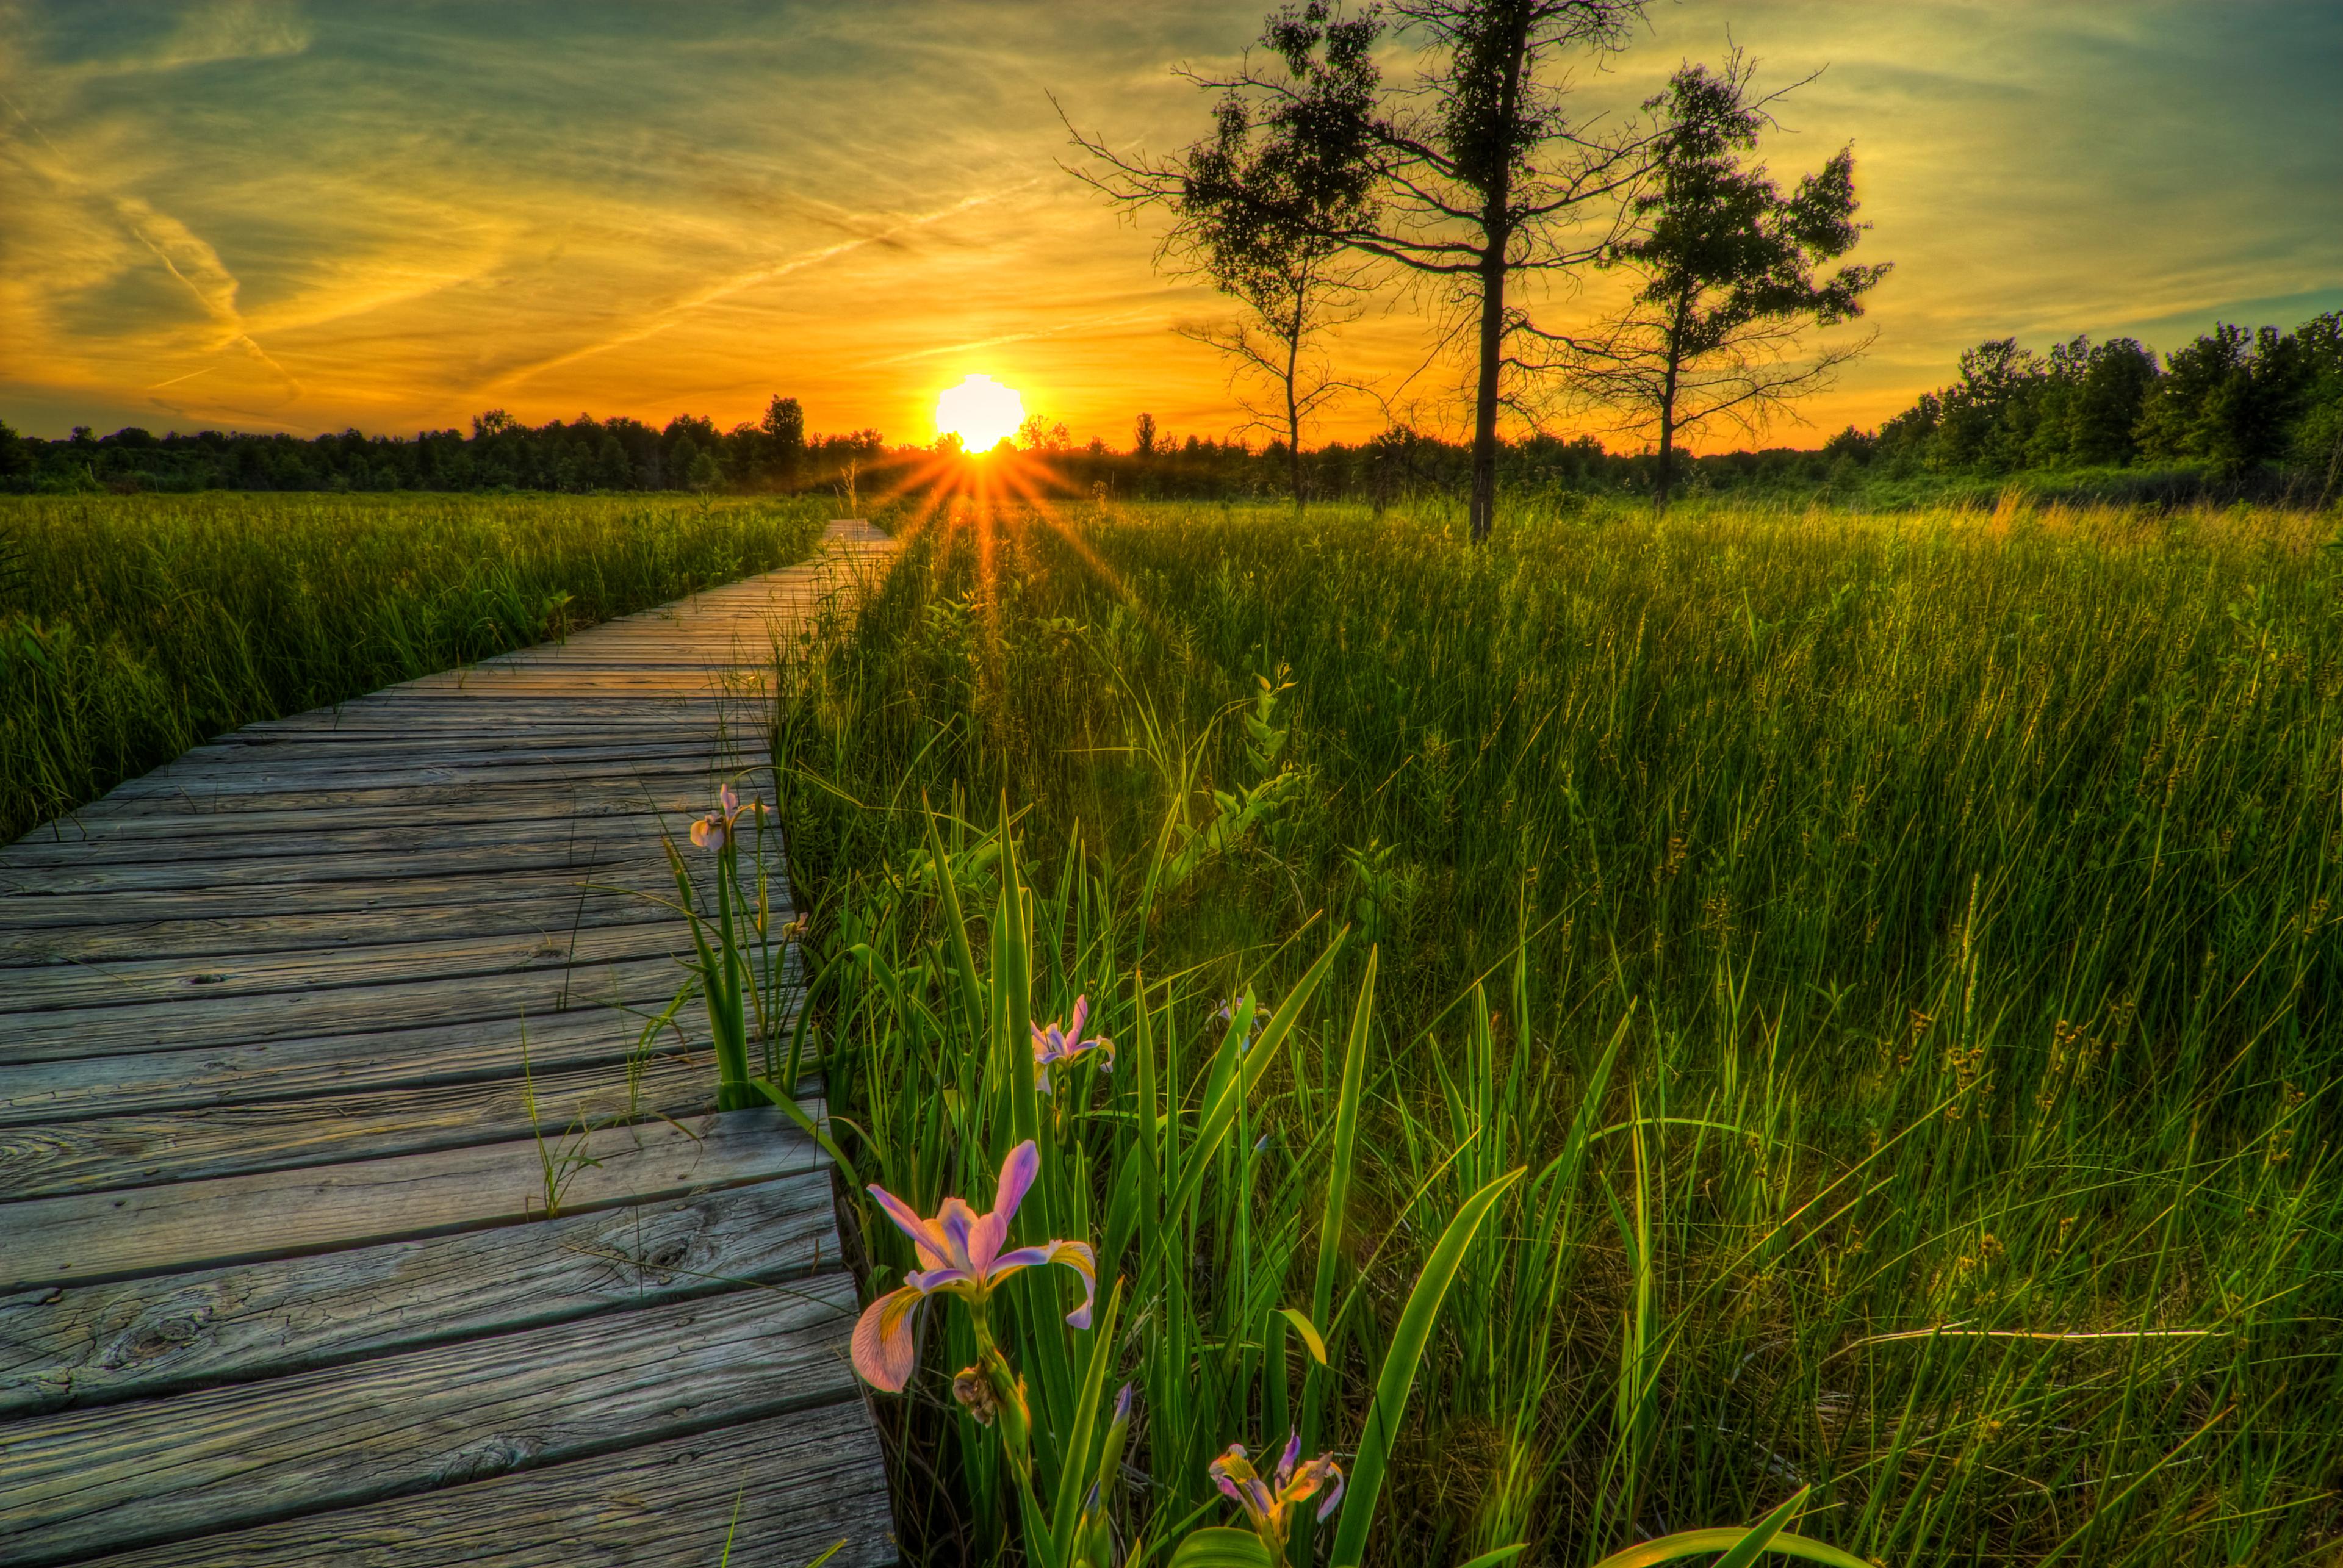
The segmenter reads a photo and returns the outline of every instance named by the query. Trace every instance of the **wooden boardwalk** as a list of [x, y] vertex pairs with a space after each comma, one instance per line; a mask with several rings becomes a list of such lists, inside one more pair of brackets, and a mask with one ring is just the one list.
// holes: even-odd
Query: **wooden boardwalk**
[[[804, 1565], [842, 1542], [832, 1568], [895, 1561], [878, 1445], [844, 1352], [856, 1297], [840, 1251], [828, 1167], [778, 1111], [711, 1112], [714, 1066], [701, 1048], [628, 1062], [642, 1023], [675, 993], [683, 925], [638, 895], [673, 891], [659, 839], [708, 809], [715, 783], [762, 762], [773, 639], [891, 546], [866, 523], [833, 524], [822, 559], [342, 706], [236, 731], [0, 852], [0, 1563], [237, 1564], [716, 1565], [736, 1519], [732, 1564]], [[556, 1217], [545, 1217], [548, 1153], [565, 1181]]]

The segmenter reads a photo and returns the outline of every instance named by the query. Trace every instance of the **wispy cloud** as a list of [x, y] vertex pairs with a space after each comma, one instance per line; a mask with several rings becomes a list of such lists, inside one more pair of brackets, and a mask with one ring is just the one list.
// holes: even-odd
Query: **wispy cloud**
[[[1170, 328], [1227, 307], [1204, 286], [1153, 270], [1153, 232], [1123, 223], [1057, 171], [1065, 136], [1046, 94], [1112, 144], [1173, 149], [1207, 129], [1209, 103], [1169, 68], [1230, 59], [1258, 30], [1269, 0], [1102, 9], [1010, 0], [980, 6], [723, 0], [689, 6], [384, 6], [375, 1], [0, 5], [0, 417], [39, 430], [111, 421], [401, 428], [453, 424], [490, 400], [529, 418], [592, 411], [748, 418], [773, 390], [799, 395], [818, 424], [922, 437], [937, 387], [977, 370], [1020, 386], [1031, 407], [1119, 439], [1140, 407], [1185, 430], [1233, 424], [1222, 364]], [[1868, 8], [1795, 0], [1693, 0], [1652, 9], [1653, 29], [1614, 72], [1585, 80], [1589, 100], [1628, 110], [1682, 58], [1713, 56], [1731, 31], [1781, 81], [1831, 67], [1795, 100], [1772, 158], [1786, 173], [1854, 141], [1874, 255], [1899, 264], [1874, 310], [1880, 347], [1813, 418], [1872, 421], [1947, 374], [1957, 349], [1987, 335], [2135, 331], [2157, 341], [2253, 301], [2343, 302], [2342, 147], [2329, 132], [2331, 84], [2343, 75], [2343, 11], [2324, 1], [1926, 0]], [[1421, 366], [1440, 317], [1422, 300], [1349, 330], [1344, 368], [1395, 385]], [[1563, 318], [1600, 305], [1601, 282], [1544, 306]], [[1443, 362], [1410, 390], [1449, 385]]]
[[931, 212], [881, 223], [840, 216], [834, 222], [868, 228], [857, 236], [769, 265], [751, 267], [701, 285], [685, 296], [596, 340], [499, 374], [475, 388], [484, 396], [522, 386], [537, 377], [644, 340], [670, 328], [709, 306], [871, 246], [898, 246], [905, 237], [1030, 186], [966, 196]]

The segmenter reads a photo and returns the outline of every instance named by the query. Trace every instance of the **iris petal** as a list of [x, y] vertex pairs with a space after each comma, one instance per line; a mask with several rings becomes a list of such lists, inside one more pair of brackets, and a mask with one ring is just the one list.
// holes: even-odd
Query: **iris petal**
[[954, 1197], [944, 1200], [935, 1223], [945, 1243], [945, 1257], [950, 1266], [966, 1271], [981, 1279], [986, 1270], [974, 1260], [980, 1233], [992, 1218], [989, 1215], [980, 1216], [963, 1200]]
[[1040, 1159], [1035, 1142], [1029, 1139], [1013, 1149], [1004, 1161], [1000, 1175], [992, 1213], [999, 1220], [1001, 1234], [1005, 1237], [1011, 1222], [1039, 1173]]
[[908, 1324], [910, 1314], [925, 1295], [917, 1286], [908, 1285], [873, 1302], [859, 1318], [851, 1338], [851, 1358], [858, 1372], [873, 1386], [890, 1392], [900, 1392], [917, 1363], [917, 1348]]
[[949, 1262], [944, 1251], [945, 1239], [936, 1222], [921, 1217], [904, 1201], [874, 1183], [867, 1189], [882, 1210], [913, 1242], [922, 1266], [931, 1269], [945, 1267]]

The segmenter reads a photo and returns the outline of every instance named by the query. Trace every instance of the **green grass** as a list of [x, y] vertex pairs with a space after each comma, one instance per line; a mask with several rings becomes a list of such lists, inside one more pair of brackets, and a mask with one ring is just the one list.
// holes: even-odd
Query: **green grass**
[[[2343, 769], [2343, 608], [2324, 519], [2251, 510], [2174, 516], [2054, 510], [1514, 515], [1475, 553], [1453, 514], [1161, 506], [930, 522], [885, 584], [793, 672], [776, 743], [796, 873], [820, 901], [830, 1096], [858, 1171], [917, 1201], [987, 1193], [1003, 1142], [1039, 1115], [1052, 1235], [1091, 1234], [1132, 1286], [1127, 1352], [1141, 1388], [1126, 1534], [1220, 1515], [1202, 1464], [1232, 1440], [1273, 1447], [1290, 1423], [1353, 1451], [1403, 1300], [1467, 1197], [1521, 1169], [1454, 1280], [1389, 1454], [1373, 1560], [1438, 1564], [1528, 1540], [1531, 1563], [1583, 1563], [1649, 1533], [1755, 1519], [1810, 1483], [1799, 1532], [1891, 1563], [2235, 1564], [2308, 1561], [2343, 1535], [2343, 1198], [2334, 1180]], [[914, 1544], [938, 1562], [994, 1551], [1014, 1513], [979, 1429], [936, 1400], [888, 1403]], [[1001, 1086], [1025, 1018], [1058, 1015], [1087, 990], [1122, 1060], [1037, 1106]], [[1353, 933], [1257, 1085], [1210, 1010], [1249, 981], [1273, 1003], [1346, 924]], [[1065, 1355], [1028, 1343], [1040, 1413], [1072, 1420]], [[1302, 1359], [1283, 1307], [1326, 1331], [1332, 1370]], [[890, 1228], [864, 1226], [883, 1284], [910, 1259]], [[939, 1326], [931, 1393], [967, 1348]], [[1004, 800], [1018, 820], [1014, 851], [986, 837]], [[1366, 1053], [1342, 1089], [1354, 1002]]]
[[827, 506], [807, 501], [719, 503], [578, 498], [222, 496], [0, 499], [0, 842], [5, 842], [215, 736], [246, 723], [326, 705], [803, 558], [818, 540]]

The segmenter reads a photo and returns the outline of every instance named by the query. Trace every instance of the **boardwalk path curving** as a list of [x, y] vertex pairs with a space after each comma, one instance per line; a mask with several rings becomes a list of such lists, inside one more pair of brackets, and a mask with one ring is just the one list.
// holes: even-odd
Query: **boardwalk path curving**
[[[641, 1022], [676, 990], [681, 922], [638, 895], [672, 891], [659, 839], [705, 809], [719, 778], [760, 778], [772, 655], [824, 593], [850, 591], [892, 548], [864, 522], [832, 524], [820, 558], [502, 658], [226, 737], [0, 851], [0, 1561], [14, 1565], [716, 1564], [733, 1524], [733, 1564], [806, 1564], [842, 1541], [832, 1568], [895, 1560], [876, 1437], [843, 1352], [854, 1305], [822, 1160], [778, 1111], [711, 1112], [713, 1067], [701, 1050], [628, 1061]], [[563, 1185], [547, 1218], [548, 1157]]]

